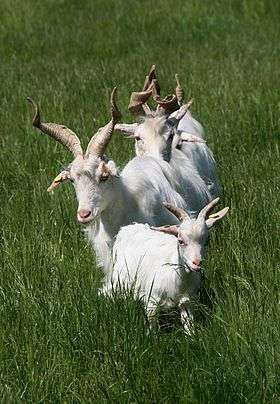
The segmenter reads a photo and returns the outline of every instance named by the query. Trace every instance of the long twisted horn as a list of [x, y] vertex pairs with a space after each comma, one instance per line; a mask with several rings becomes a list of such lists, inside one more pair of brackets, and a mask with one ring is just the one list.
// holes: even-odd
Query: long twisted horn
[[173, 214], [178, 218], [178, 220], [182, 222], [185, 219], [190, 218], [187, 212], [186, 212], [182, 209], [168, 203], [163, 203], [164, 206]]
[[[144, 85], [144, 87], [147, 82], [149, 83], [148, 91], [150, 89], [152, 89], [152, 95], [156, 95], [160, 97], [160, 86], [158, 80], [156, 79], [155, 72], [155, 65], [153, 65], [151, 70], [149, 76], [146, 76], [146, 81]], [[146, 101], [143, 105], [142, 103], [142, 108], [145, 114], [150, 116], [154, 116], [156, 115], [156, 111], [151, 110]], [[153, 68], [154, 66], [154, 70]]]
[[37, 104], [29, 97], [26, 99], [33, 105], [35, 113], [32, 122], [33, 126], [37, 128], [65, 146], [69, 151], [73, 153], [74, 157], [76, 157], [83, 154], [82, 148], [78, 136], [71, 130], [65, 126], [60, 124], [52, 123], [45, 123], [41, 122], [39, 108]]
[[146, 103], [153, 92], [153, 83], [151, 83], [147, 90], [140, 92], [134, 92], [132, 93], [130, 98], [130, 102], [128, 106], [129, 111], [134, 114], [144, 114], [145, 116], [146, 111], [143, 107]]
[[152, 65], [150, 69], [149, 74], [146, 76], [142, 91], [146, 91], [149, 87], [153, 80], [156, 79], [155, 68], [156, 70], [156, 65]]
[[153, 92], [152, 90], [152, 95], [154, 100], [158, 105], [156, 113], [159, 115], [166, 114], [170, 114], [175, 111], [179, 108], [179, 106], [176, 95], [169, 95], [162, 99], [160, 96], [160, 89], [158, 81], [155, 77], [152, 81], [151, 85]]
[[92, 137], [88, 145], [86, 152], [86, 157], [90, 154], [100, 157], [104, 154], [106, 148], [112, 136], [115, 124], [120, 120], [121, 114], [117, 107], [115, 98], [116, 94], [117, 87], [115, 87], [112, 92], [110, 97], [111, 115], [111, 119], [109, 123], [103, 127], [99, 128], [99, 130]]
[[205, 219], [207, 215], [217, 204], [218, 203], [220, 198], [219, 197], [213, 200], [203, 208], [200, 212], [198, 216], [198, 219]]
[[[155, 72], [156, 66], [152, 65], [148, 74], [145, 79], [145, 81], [141, 92], [134, 92], [131, 94], [130, 101], [128, 107], [129, 111], [134, 114], [141, 115], [151, 115], [153, 114], [147, 103], [148, 99], [152, 94], [154, 85], [153, 83], [156, 79], [156, 74]], [[158, 83], [157, 88], [158, 92], [161, 92]]]

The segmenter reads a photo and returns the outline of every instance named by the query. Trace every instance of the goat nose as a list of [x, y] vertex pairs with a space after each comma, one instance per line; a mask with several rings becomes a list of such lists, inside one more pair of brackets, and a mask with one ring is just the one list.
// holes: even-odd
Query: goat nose
[[86, 209], [82, 209], [78, 211], [78, 215], [82, 218], [84, 219], [89, 217], [91, 215], [91, 211]]
[[194, 258], [192, 262], [195, 266], [199, 267], [201, 262], [201, 260], [197, 258], [195, 260]]

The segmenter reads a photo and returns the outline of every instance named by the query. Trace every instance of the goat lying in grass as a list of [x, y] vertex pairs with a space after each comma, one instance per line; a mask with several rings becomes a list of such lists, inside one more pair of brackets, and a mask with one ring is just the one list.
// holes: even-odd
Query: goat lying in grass
[[166, 307], [179, 307], [181, 314], [181, 320], [186, 333], [190, 333], [193, 317], [189, 300], [199, 292], [201, 281], [201, 262], [205, 253], [208, 236], [208, 231], [211, 227], [225, 216], [228, 211], [227, 207], [218, 212], [208, 216], [209, 213], [219, 201], [218, 197], [201, 210], [196, 219], [191, 218], [185, 211], [165, 203], [166, 208], [178, 218], [180, 224], [155, 228], [145, 224], [134, 224], [122, 228], [118, 234], [113, 249], [113, 265], [105, 269], [106, 273], [105, 283], [102, 291], [109, 295], [120, 287], [132, 289], [137, 297], [143, 298], [149, 320], [153, 319], [157, 306]]
[[[115, 129], [130, 136], [135, 139], [135, 148], [137, 156], [149, 155], [169, 162], [180, 182], [191, 175], [189, 167], [198, 172], [200, 178], [204, 180], [212, 196], [217, 197], [220, 191], [220, 187], [215, 160], [212, 152], [206, 143], [204, 130], [201, 124], [193, 118], [189, 109], [191, 102], [181, 106], [183, 99], [183, 91], [177, 79], [176, 95], [170, 96], [162, 100], [159, 95], [159, 86], [155, 76], [154, 66], [153, 66], [144, 86], [145, 91], [138, 93], [132, 93], [129, 107], [130, 111], [139, 116], [141, 122], [132, 124], [116, 124]], [[153, 94], [158, 106], [156, 111], [152, 111], [147, 104], [148, 99]]]
[[190, 193], [187, 206], [182, 197], [175, 191], [175, 185], [169, 165], [150, 157], [134, 157], [119, 174], [115, 163], [105, 157], [104, 153], [112, 135], [114, 126], [120, 115], [114, 100], [115, 92], [114, 90], [111, 97], [112, 118], [109, 123], [98, 131], [92, 138], [84, 154], [78, 136], [72, 131], [63, 125], [41, 122], [38, 106], [30, 99], [28, 100], [34, 105], [35, 113], [33, 120], [33, 125], [40, 130], [64, 145], [74, 156], [72, 163], [57, 176], [49, 188], [49, 192], [56, 188], [64, 181], [70, 180], [74, 186], [78, 203], [77, 218], [79, 222], [84, 224], [87, 235], [96, 252], [100, 265], [108, 265], [111, 258], [111, 250], [114, 238], [121, 227], [136, 221], [140, 223], [148, 223], [155, 226], [178, 223], [177, 219], [163, 207], [162, 202], [166, 200], [178, 207], [187, 209], [196, 212], [209, 201], [206, 196], [194, 187]]

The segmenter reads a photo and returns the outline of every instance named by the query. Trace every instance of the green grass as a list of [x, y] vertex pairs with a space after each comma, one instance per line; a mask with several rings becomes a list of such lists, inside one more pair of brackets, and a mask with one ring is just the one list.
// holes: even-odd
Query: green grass
[[[279, 2], [270, 0], [205, 0], [141, 2], [120, 1], [28, 0], [2, 0], [0, 6], [1, 62], [0, 66], [1, 218], [2, 223], [0, 289], [0, 402], [21, 402], [204, 403], [276, 403], [280, 401], [279, 369], [280, 353], [279, 177], [280, 167], [279, 137], [280, 127], [279, 73], [280, 45]], [[174, 73], [179, 73], [182, 84], [196, 101], [193, 112], [206, 126], [210, 146], [214, 150], [224, 188], [223, 202], [231, 207], [228, 219], [213, 232], [206, 264], [204, 289], [199, 306], [205, 317], [198, 321], [195, 336], [186, 340], [179, 326], [169, 333], [148, 332], [141, 305], [129, 298], [110, 301], [97, 296], [97, 289], [102, 275], [75, 219], [76, 200], [70, 185], [65, 185], [51, 197], [45, 190], [53, 178], [72, 157], [60, 146], [31, 128], [29, 107], [24, 97], [31, 96], [40, 102], [45, 120], [62, 122], [77, 131], [85, 145], [93, 132], [108, 119], [108, 92], [115, 84], [119, 86], [119, 104], [126, 120], [130, 119], [126, 109], [131, 90], [139, 89], [152, 62], [158, 64], [158, 75], [165, 93], [174, 89]], [[132, 143], [116, 136], [109, 148], [110, 154], [121, 167], [134, 155]]]

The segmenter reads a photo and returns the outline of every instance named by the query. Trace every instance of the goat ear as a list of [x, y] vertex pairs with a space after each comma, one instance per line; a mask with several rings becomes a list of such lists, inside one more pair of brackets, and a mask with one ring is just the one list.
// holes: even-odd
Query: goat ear
[[212, 214], [208, 217], [206, 221], [206, 226], [207, 224], [208, 229], [212, 227], [215, 223], [221, 220], [227, 213], [229, 209], [229, 207], [225, 207], [225, 208], [216, 213]]
[[59, 174], [57, 175], [49, 187], [48, 186], [47, 192], [51, 192], [53, 191], [63, 182], [70, 179], [70, 174], [69, 170], [64, 170]]
[[106, 181], [110, 176], [114, 176], [117, 175], [117, 169], [115, 163], [111, 160], [107, 162], [103, 161], [101, 161], [99, 165], [97, 170], [96, 175], [97, 180], [102, 181]]
[[178, 233], [179, 225], [172, 225], [170, 226], [165, 226], [155, 227], [151, 226], [150, 228], [153, 230], [173, 235], [177, 237], [178, 235]]
[[133, 138], [135, 137], [135, 132], [138, 126], [138, 124], [136, 123], [131, 124], [127, 124], [117, 123], [116, 125], [115, 123], [114, 130], [117, 131], [118, 131], [124, 134], [128, 135], [128, 137]]
[[198, 143], [207, 143], [205, 142], [207, 141], [200, 137], [183, 131], [184, 132], [181, 132], [179, 136], [180, 136], [181, 140], [182, 141]]

